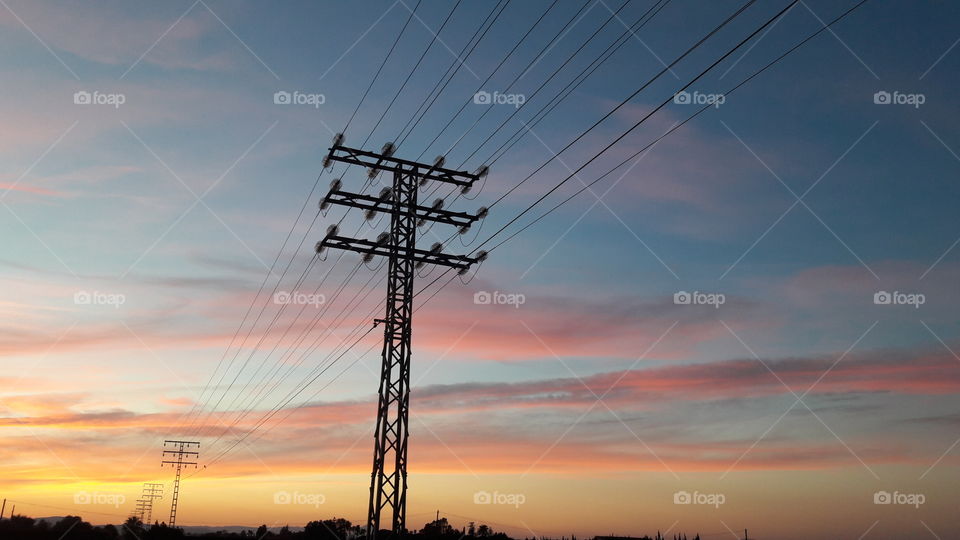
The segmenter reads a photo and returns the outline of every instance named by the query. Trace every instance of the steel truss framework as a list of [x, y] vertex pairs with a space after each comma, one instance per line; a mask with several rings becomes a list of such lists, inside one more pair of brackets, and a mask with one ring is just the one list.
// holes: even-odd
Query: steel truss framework
[[341, 191], [341, 181], [336, 181], [321, 203], [322, 209], [331, 204], [366, 210], [369, 216], [382, 211], [390, 214], [390, 230], [375, 241], [339, 236], [335, 227], [317, 246], [317, 252], [332, 248], [362, 253], [366, 259], [381, 255], [389, 260], [385, 317], [375, 322], [384, 324], [384, 336], [366, 538], [372, 540], [380, 530], [381, 512], [387, 508], [392, 514], [392, 532], [398, 535], [405, 534], [409, 397], [413, 290], [415, 270], [426, 263], [465, 271], [484, 257], [445, 254], [437, 243], [431, 250], [417, 249], [416, 244], [417, 226], [429, 221], [459, 227], [462, 232], [487, 214], [485, 210], [472, 214], [443, 210], [438, 203], [430, 207], [418, 205], [418, 192], [421, 186], [431, 182], [441, 182], [469, 189], [481, 175], [442, 168], [443, 159], [427, 164], [392, 157], [392, 145], [388, 145], [383, 153], [368, 152], [334, 144], [325, 160], [326, 166], [335, 161], [367, 167], [372, 179], [382, 172], [392, 173], [392, 186], [376, 196]]

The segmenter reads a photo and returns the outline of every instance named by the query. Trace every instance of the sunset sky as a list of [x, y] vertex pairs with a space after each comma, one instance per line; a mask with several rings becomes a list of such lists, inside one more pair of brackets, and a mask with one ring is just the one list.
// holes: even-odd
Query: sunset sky
[[[324, 171], [321, 163], [334, 134], [345, 129], [346, 144], [375, 151], [394, 140], [399, 157], [427, 161], [446, 154], [448, 167], [470, 170], [492, 164], [482, 188], [446, 202], [449, 209], [475, 212], [548, 162], [474, 229], [446, 244], [445, 251], [466, 254], [788, 4], [788, 0], [760, 0], [567, 150], [557, 153], [746, 2], [672, 0], [541, 121], [534, 115], [657, 2], [653, 0], [509, 1], [246, 2], [217, 0], [154, 2], [0, 0], [0, 228], [4, 242], [0, 255], [0, 495], [33, 517], [75, 514], [95, 523], [118, 522], [130, 514], [144, 482], [172, 483], [172, 469], [159, 467], [164, 439], [200, 440], [200, 468], [182, 482], [178, 525], [294, 525], [334, 516], [365, 522], [382, 336], [378, 327], [344, 352], [382, 313], [385, 268], [351, 253], [314, 260], [313, 246], [345, 212], [337, 207], [313, 221], [318, 202], [344, 165]], [[499, 248], [474, 272], [417, 296], [413, 340], [408, 526], [419, 529], [439, 511], [458, 527], [482, 521], [515, 537], [674, 534], [772, 538], [957, 538], [960, 470], [960, 287], [960, 133], [957, 129], [960, 62], [960, 3], [871, 0], [736, 91], [729, 90], [857, 2], [804, 0], [687, 90], [693, 98], [724, 94], [723, 100]], [[494, 245], [688, 118], [699, 107], [674, 99], [507, 230]], [[451, 65], [454, 76], [408, 137], [397, 137]], [[373, 239], [388, 224], [351, 211], [340, 228]], [[522, 99], [524, 106], [485, 142], [518, 105], [474, 103], [476, 91]], [[343, 176], [344, 189], [365, 190], [365, 173], [355, 166]], [[446, 239], [454, 231], [440, 224], [422, 233], [422, 246]], [[273, 292], [316, 296], [314, 304], [282, 304]], [[693, 292], [724, 300], [718, 306], [676, 302]], [[720, 505], [675, 503], [685, 493], [723, 499]], [[495, 21], [473, 51], [467, 45], [485, 19]], [[498, 147], [514, 133], [523, 138], [493, 163]], [[154, 518], [167, 519], [169, 494], [155, 505]], [[520, 503], [478, 505], [485, 493]], [[441, 270], [424, 268], [417, 287], [431, 283]], [[478, 303], [487, 293], [519, 303]], [[896, 504], [920, 494], [922, 505]], [[874, 503], [886, 491], [895, 504]]]

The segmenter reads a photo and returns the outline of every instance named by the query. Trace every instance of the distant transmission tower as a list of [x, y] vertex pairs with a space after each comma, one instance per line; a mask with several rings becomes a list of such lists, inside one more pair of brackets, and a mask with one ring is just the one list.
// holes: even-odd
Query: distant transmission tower
[[132, 515], [138, 518], [141, 523], [147, 523], [144, 521], [148, 506], [153, 502], [143, 498], [135, 500], [136, 505], [135, 509]]
[[197, 461], [184, 461], [198, 458], [200, 452], [185, 450], [195, 445], [198, 449], [201, 443], [197, 442], [173, 440], [164, 440], [164, 448], [169, 444], [173, 446], [174, 450], [163, 450], [163, 457], [175, 457], [175, 460], [162, 460], [161, 465], [170, 465], [176, 468], [176, 473], [172, 496], [170, 515], [168, 523], [169, 527], [175, 527], [176, 523], [176, 515], [179, 492], [179, 485], [183, 466], [197, 466]]
[[159, 483], [143, 483], [143, 493], [141, 499], [147, 501], [147, 504], [145, 509], [146, 515], [145, 520], [143, 515], [141, 515], [141, 522], [148, 524], [152, 521], [152, 509], [154, 500], [162, 498], [163, 484]]
[[416, 244], [417, 228], [431, 222], [455, 226], [463, 233], [488, 213], [483, 207], [475, 215], [443, 210], [443, 199], [438, 199], [430, 206], [418, 205], [418, 190], [427, 183], [438, 182], [459, 186], [465, 194], [486, 172], [486, 167], [474, 174], [442, 168], [445, 160], [439, 156], [432, 165], [393, 158], [394, 145], [388, 142], [379, 154], [342, 146], [343, 134], [336, 136], [324, 163], [326, 169], [335, 161], [366, 167], [371, 181], [382, 171], [393, 173], [392, 187], [383, 189], [378, 196], [342, 191], [340, 179], [332, 181], [330, 191], [319, 204], [322, 210], [334, 204], [365, 210], [367, 219], [372, 219], [379, 211], [390, 214], [390, 231], [380, 234], [376, 240], [357, 239], [339, 236], [337, 226], [330, 226], [326, 237], [315, 246], [318, 254], [331, 247], [361, 253], [365, 262], [376, 256], [386, 256], [389, 262], [385, 317], [374, 322], [384, 324], [384, 336], [373, 464], [368, 512], [367, 539], [373, 540], [380, 529], [381, 511], [386, 507], [392, 511], [392, 531], [399, 536], [405, 533], [408, 425], [413, 287], [415, 271], [426, 264], [446, 266], [464, 273], [475, 263], [486, 259], [483, 251], [474, 258], [443, 253], [441, 243], [435, 243], [429, 250], [417, 249]]

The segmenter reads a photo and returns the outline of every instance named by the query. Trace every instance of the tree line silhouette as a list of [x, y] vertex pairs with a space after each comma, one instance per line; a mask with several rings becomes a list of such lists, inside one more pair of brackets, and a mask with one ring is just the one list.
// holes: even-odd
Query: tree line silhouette
[[[34, 519], [19, 514], [6, 519], [0, 519], [0, 538], [22, 540], [182, 540], [188, 538], [208, 539], [295, 540], [366, 540], [364, 528], [342, 518], [309, 521], [301, 530], [294, 531], [287, 525], [274, 532], [265, 525], [236, 532], [220, 531], [190, 534], [185, 533], [183, 529], [169, 527], [163, 523], [145, 524], [135, 517], [130, 517], [121, 525], [104, 525], [96, 526], [84, 521], [78, 516], [66, 516], [55, 522]], [[497, 532], [487, 525], [471, 522], [461, 530], [449, 524], [447, 518], [443, 517], [427, 523], [418, 531], [409, 531], [407, 538], [413, 540], [516, 540], [502, 532]], [[667, 540], [658, 532], [655, 537], [628, 537], [598, 536], [593, 540]], [[388, 540], [392, 534], [388, 531], [381, 531], [377, 540]], [[686, 535], [674, 535], [674, 540], [687, 540]], [[525, 540], [550, 540], [544, 537], [533, 537]], [[571, 536], [569, 540], [577, 540], [577, 536]], [[697, 534], [692, 540], [701, 540]]]

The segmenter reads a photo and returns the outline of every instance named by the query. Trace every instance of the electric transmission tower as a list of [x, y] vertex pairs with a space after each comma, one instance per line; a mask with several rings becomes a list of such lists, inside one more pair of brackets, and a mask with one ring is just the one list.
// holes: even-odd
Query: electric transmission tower
[[416, 248], [417, 228], [430, 222], [456, 226], [462, 234], [488, 213], [483, 207], [475, 214], [444, 211], [442, 199], [437, 199], [430, 207], [418, 204], [418, 189], [432, 181], [457, 186], [465, 193], [487, 172], [485, 167], [474, 174], [443, 168], [444, 159], [439, 156], [432, 165], [393, 158], [394, 145], [389, 143], [378, 153], [344, 147], [341, 133], [334, 138], [334, 143], [324, 161], [324, 167], [329, 168], [334, 161], [366, 167], [371, 181], [381, 172], [392, 173], [392, 187], [384, 188], [378, 196], [341, 191], [342, 183], [339, 179], [332, 182], [330, 191], [319, 204], [322, 211], [333, 204], [365, 210], [367, 220], [382, 211], [390, 215], [390, 229], [373, 240], [343, 237], [335, 225], [330, 227], [325, 238], [316, 245], [317, 253], [333, 248], [361, 253], [366, 263], [375, 256], [388, 257], [388, 276], [385, 317], [374, 322], [384, 324], [384, 337], [367, 526], [367, 540], [374, 540], [380, 529], [381, 511], [387, 507], [392, 513], [392, 530], [397, 536], [405, 533], [408, 425], [413, 287], [416, 270], [426, 264], [445, 266], [466, 273], [473, 264], [486, 259], [483, 251], [476, 257], [446, 254], [439, 242], [427, 250]]
[[141, 524], [146, 522], [144, 521], [148, 506], [150, 505], [151, 501], [141, 498], [135, 501], [136, 505], [135, 509], [132, 515], [140, 520]]
[[152, 521], [152, 508], [154, 500], [162, 498], [163, 484], [159, 483], [143, 483], [143, 491], [141, 499], [147, 502], [145, 509], [146, 519], [141, 512], [141, 522], [148, 524]]
[[200, 447], [200, 442], [172, 440], [164, 440], [164, 448], [169, 444], [173, 445], [173, 450], [163, 450], [163, 457], [175, 457], [176, 459], [167, 460], [167, 459], [162, 460], [161, 465], [170, 465], [176, 468], [176, 472], [172, 496], [170, 515], [168, 523], [169, 527], [175, 527], [176, 523], [176, 515], [179, 492], [179, 486], [182, 468], [186, 466], [192, 466], [197, 467], [197, 461], [186, 461], [198, 459], [199, 451], [188, 451], [187, 449], [193, 446]]

